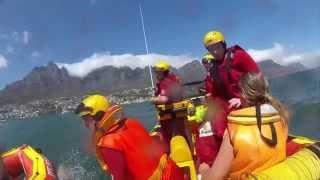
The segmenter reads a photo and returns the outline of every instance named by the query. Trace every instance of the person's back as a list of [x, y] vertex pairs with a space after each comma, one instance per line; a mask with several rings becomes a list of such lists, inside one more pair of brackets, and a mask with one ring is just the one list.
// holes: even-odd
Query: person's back
[[[250, 107], [231, 112], [228, 118], [228, 130], [230, 141], [233, 146], [233, 149], [235, 153], [235, 157], [232, 163], [229, 176], [233, 179], [239, 179], [243, 176], [245, 177], [251, 174], [254, 174], [270, 167], [273, 165], [278, 163], [286, 158], [286, 148], [287, 130], [287, 126], [281, 118], [278, 111], [270, 104], [262, 104], [264, 105]], [[260, 115], [257, 114], [257, 108], [260, 108]], [[256, 122], [259, 117], [260, 119], [260, 123]]]
[[224, 179], [228, 177], [232, 179], [246, 179], [250, 176], [253, 175], [278, 163], [286, 158], [286, 144], [288, 129], [287, 125], [288, 117], [288, 112], [283, 105], [269, 94], [268, 84], [261, 73], [250, 73], [242, 77], [240, 81], [241, 94], [245, 101], [245, 108], [231, 112], [228, 116], [228, 120], [227, 129], [224, 134], [222, 143], [217, 157], [210, 170], [206, 170], [207, 166], [201, 164], [200, 169], [203, 179], [208, 179], [213, 180], [220, 179]]
[[83, 99], [74, 112], [80, 115], [84, 121], [86, 127], [92, 131], [93, 135], [92, 143], [95, 147], [97, 160], [104, 171], [112, 176], [114, 180], [131, 179], [137, 180], [154, 179], [160, 179], [164, 180], [175, 179], [182, 179], [183, 175], [176, 165], [166, 154], [159, 144], [157, 144], [155, 140], [150, 137], [148, 132], [138, 120], [125, 117], [122, 110], [122, 107], [111, 102], [104, 96], [98, 94], [94, 95], [90, 95]]
[[152, 175], [157, 167], [161, 158], [164, 153], [164, 151], [160, 145], [155, 143], [141, 124], [137, 120], [126, 118], [123, 123], [121, 123], [109, 129], [98, 141], [97, 146], [101, 148], [109, 148], [120, 151], [125, 155], [125, 160], [127, 160], [128, 172], [133, 179], [146, 179]]

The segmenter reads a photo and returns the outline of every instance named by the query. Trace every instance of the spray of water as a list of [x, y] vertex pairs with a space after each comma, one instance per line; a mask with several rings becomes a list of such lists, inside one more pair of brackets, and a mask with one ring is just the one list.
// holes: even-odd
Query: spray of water
[[64, 159], [57, 167], [57, 175], [59, 179], [60, 180], [90, 180], [99, 179], [99, 173], [96, 171], [100, 169], [98, 167], [94, 168], [90, 168], [90, 169], [86, 168], [86, 165], [90, 164], [90, 167], [96, 166], [96, 162], [94, 161], [92, 157], [87, 156], [81, 153], [80, 150], [75, 148], [69, 153], [65, 155], [67, 157], [63, 157]]

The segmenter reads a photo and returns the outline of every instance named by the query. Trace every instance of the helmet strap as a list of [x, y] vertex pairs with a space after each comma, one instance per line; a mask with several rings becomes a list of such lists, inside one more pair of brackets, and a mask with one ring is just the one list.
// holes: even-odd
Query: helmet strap
[[96, 122], [100, 121], [105, 114], [105, 112], [101, 111], [97, 112], [93, 117], [93, 118], [95, 121]]
[[167, 71], [163, 71], [163, 74], [165, 77], [169, 75], [169, 70], [165, 70]]
[[116, 105], [115, 105], [111, 107], [105, 112], [103, 114], [96, 123], [96, 128], [99, 129], [106, 130], [111, 126], [117, 122], [118, 120], [122, 119], [123, 115], [122, 108], [120, 106]]

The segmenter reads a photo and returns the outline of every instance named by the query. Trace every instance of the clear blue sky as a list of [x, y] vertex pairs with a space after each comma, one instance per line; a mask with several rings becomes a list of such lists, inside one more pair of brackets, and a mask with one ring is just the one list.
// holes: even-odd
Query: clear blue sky
[[50, 61], [69, 63], [76, 62], [91, 55], [96, 52], [110, 52], [114, 54], [121, 54], [126, 53], [141, 54], [145, 53], [138, 4], [142, 3], [150, 50], [155, 53], [172, 55], [189, 54], [193, 56], [200, 56], [204, 51], [202, 40], [204, 33], [212, 29], [218, 29], [224, 32], [229, 44], [237, 43], [246, 48], [262, 49], [269, 48], [276, 42], [308, 51], [320, 49], [320, 0], [314, 0], [209, 0], [87, 0], [0, 0], [0, 54], [7, 59], [7, 67], [0, 69], [0, 87], [15, 80], [20, 79], [34, 67], [46, 64]]

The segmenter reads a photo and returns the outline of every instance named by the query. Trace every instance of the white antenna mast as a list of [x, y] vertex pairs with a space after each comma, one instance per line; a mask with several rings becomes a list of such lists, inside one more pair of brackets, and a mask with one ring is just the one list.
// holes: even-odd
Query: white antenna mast
[[[148, 56], [149, 52], [147, 40], [145, 28], [144, 24], [144, 20], [142, 10], [141, 4], [139, 4], [139, 7], [141, 18], [142, 27], [143, 31], [145, 46], [146, 52]], [[149, 63], [148, 68], [149, 66], [149, 72], [151, 81], [152, 89], [154, 90], [155, 87], [154, 86], [152, 71], [151, 65]]]

